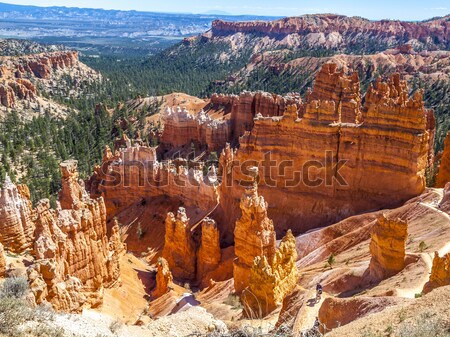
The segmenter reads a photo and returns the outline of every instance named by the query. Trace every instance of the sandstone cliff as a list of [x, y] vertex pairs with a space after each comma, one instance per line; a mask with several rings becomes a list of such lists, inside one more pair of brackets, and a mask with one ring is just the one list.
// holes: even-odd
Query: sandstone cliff
[[161, 137], [162, 148], [166, 151], [173, 149], [179, 149], [193, 144], [201, 148], [205, 148], [211, 151], [222, 150], [226, 143], [237, 144], [240, 136], [253, 127], [253, 120], [256, 115], [269, 116], [278, 116], [282, 114], [286, 106], [294, 104], [300, 107], [301, 99], [297, 93], [283, 96], [262, 92], [244, 92], [239, 95], [212, 95], [209, 105], [195, 115], [182, 108], [173, 109], [169, 107], [163, 115], [164, 130]]
[[154, 148], [136, 145], [122, 148], [113, 155], [109, 148], [104, 153], [102, 166], [95, 167], [95, 171], [89, 182], [88, 186], [91, 196], [104, 196], [107, 214], [109, 220], [134, 203], [154, 197], [161, 196], [182, 201], [187, 206], [197, 207], [204, 211], [211, 211], [217, 204], [217, 196], [216, 187], [218, 183], [215, 173], [211, 172], [207, 176], [203, 175], [203, 165], [190, 167], [188, 161], [176, 161], [158, 162]]
[[29, 198], [30, 197], [28, 188], [23, 185], [15, 186], [7, 175], [3, 186], [0, 191], [0, 242], [4, 245], [5, 249], [17, 253], [19, 253], [32, 246], [34, 228], [31, 202]]
[[406, 221], [399, 219], [391, 219], [383, 215], [378, 219], [376, 224], [373, 229], [370, 247], [371, 258], [369, 268], [370, 274], [373, 278], [381, 280], [394, 275], [402, 270], [405, 266], [405, 255], [406, 257], [405, 246], [408, 226]]
[[[31, 119], [31, 117], [43, 112], [44, 106], [47, 108], [50, 106], [52, 113], [58, 116], [65, 116], [68, 112], [68, 108], [54, 102], [50, 99], [45, 98], [40, 94], [45, 93], [49, 95], [59, 94], [69, 97], [77, 97], [82, 94], [84, 85], [101, 80], [101, 75], [80, 62], [78, 56], [78, 52], [72, 51], [56, 51], [37, 54], [18, 56], [0, 56], [0, 115], [6, 113], [12, 108], [18, 110], [21, 117], [25, 119]], [[66, 77], [74, 79], [73, 86], [67, 88]], [[39, 85], [40, 93], [35, 87]]]

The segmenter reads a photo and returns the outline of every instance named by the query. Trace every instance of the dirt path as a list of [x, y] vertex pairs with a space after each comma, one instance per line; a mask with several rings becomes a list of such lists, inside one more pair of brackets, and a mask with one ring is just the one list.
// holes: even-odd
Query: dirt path
[[316, 294], [314, 290], [310, 290], [307, 294], [307, 298], [306, 302], [302, 307], [298, 313], [295, 322], [293, 331], [303, 331], [312, 328], [314, 324], [315, 319], [318, 315], [319, 310], [323, 302], [327, 296], [324, 292], [319, 303], [315, 303], [315, 296]]

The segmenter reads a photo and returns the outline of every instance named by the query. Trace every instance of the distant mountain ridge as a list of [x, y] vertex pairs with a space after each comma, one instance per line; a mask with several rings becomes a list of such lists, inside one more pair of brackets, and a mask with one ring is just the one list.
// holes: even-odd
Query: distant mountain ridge
[[258, 34], [279, 39], [292, 35], [291, 40], [302, 43], [298, 39], [305, 39], [310, 42], [317, 42], [328, 47], [338, 47], [351, 44], [360, 41], [376, 40], [379, 44], [381, 42], [391, 47], [403, 43], [409, 43], [416, 47], [423, 47], [437, 49], [450, 49], [450, 15], [420, 22], [410, 22], [395, 20], [372, 21], [359, 17], [350, 17], [333, 14], [318, 14], [316, 15], [306, 15], [298, 17], [289, 17], [274, 21], [228, 22], [221, 20], [215, 20], [212, 24], [211, 33], [212, 37], [230, 36], [238, 33], [247, 34]]

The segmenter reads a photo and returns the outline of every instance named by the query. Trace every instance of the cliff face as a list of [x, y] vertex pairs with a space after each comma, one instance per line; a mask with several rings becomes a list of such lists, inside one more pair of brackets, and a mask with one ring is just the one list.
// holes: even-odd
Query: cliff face
[[85, 194], [77, 194], [82, 188], [77, 181], [78, 174], [75, 161], [68, 161], [61, 164], [61, 173], [66, 182], [63, 186], [59, 201], [65, 208], [51, 209], [48, 200], [41, 200], [36, 207], [34, 250], [35, 263], [28, 271], [31, 289], [38, 304], [45, 300], [51, 303], [54, 309], [68, 311], [79, 311], [84, 307], [94, 307], [102, 304], [103, 288], [114, 286], [119, 280], [120, 274], [119, 257], [125, 250], [117, 234], [117, 228], [113, 231], [113, 235], [110, 240], [106, 234], [106, 209], [102, 198], [95, 200], [90, 198]]
[[155, 149], [141, 146], [131, 146], [121, 149], [114, 154], [107, 148], [104, 156], [102, 165], [97, 167], [89, 182], [89, 190], [91, 195], [104, 197], [109, 220], [132, 204], [153, 197], [164, 196], [182, 201], [187, 206], [197, 207], [202, 210], [209, 211], [217, 204], [217, 178], [213, 171], [207, 176], [203, 176], [203, 166], [189, 167], [187, 161], [183, 162], [171, 161], [162, 163], [157, 160]]
[[[408, 97], [407, 84], [394, 75], [386, 82], [378, 81], [375, 86], [369, 87], [364, 105], [360, 106], [355, 74], [348, 76], [337, 71], [334, 65], [326, 65], [320, 73], [319, 81], [300, 110], [294, 106], [288, 107], [282, 117], [255, 117], [253, 129], [240, 138], [240, 147], [233, 157], [233, 162], [227, 170], [232, 172], [224, 177], [220, 192], [225, 217], [230, 224], [239, 217], [239, 211], [236, 201], [243, 191], [242, 181], [249, 181], [246, 166], [258, 164], [261, 174], [259, 189], [270, 205], [269, 217], [273, 219], [278, 233], [291, 228], [296, 234], [321, 225], [333, 223], [351, 215], [373, 209], [395, 206], [421, 193], [425, 187], [425, 170], [428, 166], [434, 132], [432, 120], [432, 112], [424, 108], [421, 93], [417, 92], [413, 97]], [[342, 92], [337, 97], [335, 91]]]
[[23, 185], [15, 186], [7, 175], [3, 187], [0, 191], [0, 242], [4, 245], [5, 249], [9, 250], [15, 253], [19, 253], [32, 246], [34, 227], [31, 202], [29, 199], [30, 195], [27, 187]]
[[291, 17], [269, 22], [258, 21], [254, 22], [225, 22], [218, 19], [212, 23], [211, 34], [213, 38], [232, 35], [239, 33], [247, 34], [262, 35], [281, 40], [287, 36], [296, 36], [303, 40], [305, 45], [310, 45], [314, 42], [319, 42], [319, 46], [336, 47], [363, 39], [380, 43], [393, 44], [399, 44], [414, 41], [422, 45], [433, 46], [448, 46], [450, 39], [448, 31], [448, 17], [416, 23], [386, 20], [378, 21], [370, 21], [366, 19], [355, 17], [349, 17], [331, 14], [307, 15], [299, 17]]
[[370, 275], [377, 279], [381, 280], [394, 275], [402, 270], [405, 266], [405, 255], [406, 257], [405, 245], [407, 237], [407, 222], [400, 219], [390, 219], [383, 215], [378, 220], [376, 224], [373, 228], [372, 237], [370, 247], [371, 258], [369, 267]]

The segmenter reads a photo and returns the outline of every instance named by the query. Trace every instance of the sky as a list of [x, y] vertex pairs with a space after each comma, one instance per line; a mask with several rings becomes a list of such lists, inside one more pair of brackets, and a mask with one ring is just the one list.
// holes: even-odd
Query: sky
[[133, 10], [158, 12], [191, 13], [203, 13], [213, 11], [221, 11], [236, 15], [245, 14], [275, 16], [296, 16], [305, 14], [326, 13], [334, 13], [352, 16], [360, 16], [370, 19], [424, 20], [432, 17], [450, 14], [450, 0], [379, 0], [373, 1], [359, 0], [239, 0], [109, 0], [0, 0], [7, 3], [43, 6], [57, 6]]

